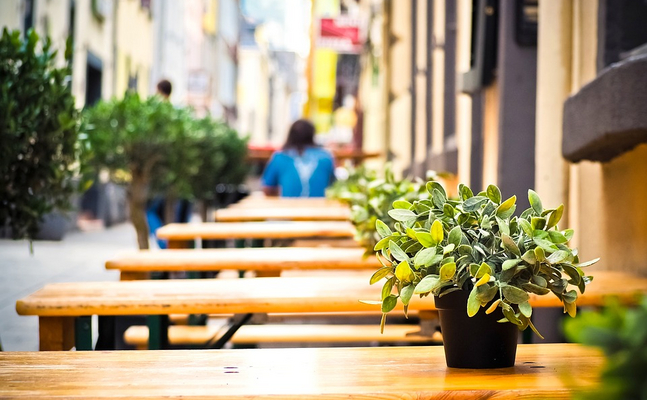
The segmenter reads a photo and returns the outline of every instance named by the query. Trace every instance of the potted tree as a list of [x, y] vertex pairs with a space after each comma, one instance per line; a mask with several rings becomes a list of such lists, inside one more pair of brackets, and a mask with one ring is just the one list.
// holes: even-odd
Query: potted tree
[[576, 314], [577, 288], [582, 294], [592, 277], [585, 275], [582, 269], [598, 260], [581, 263], [576, 251], [567, 246], [573, 234], [572, 229], [560, 230], [557, 226], [564, 211], [564, 206], [545, 210], [538, 195], [529, 189], [530, 208], [515, 217], [515, 195], [503, 201], [499, 189], [493, 185], [476, 195], [465, 184], [458, 187], [459, 199], [448, 199], [445, 189], [437, 182], [428, 182], [426, 188], [432, 198], [406, 202], [396, 202], [388, 213], [396, 222], [393, 230], [381, 221], [375, 223], [381, 239], [374, 248], [384, 266], [371, 277], [370, 284], [386, 278], [382, 293], [383, 330], [386, 313], [394, 308], [399, 299], [406, 310], [414, 294], [425, 296], [434, 294], [444, 341], [447, 366], [463, 368], [494, 368], [514, 366], [518, 329], [523, 330], [529, 327], [539, 335], [531, 320], [532, 308], [528, 301], [531, 294], [543, 295], [551, 292], [562, 301], [565, 312], [572, 316]]
[[[0, 228], [8, 228], [13, 239], [35, 239], [42, 229], [44, 218], [59, 221], [48, 230], [57, 238], [61, 239], [67, 224], [63, 218], [57, 218], [53, 212], [70, 208], [69, 199], [77, 188], [74, 179], [79, 171], [79, 152], [77, 141], [79, 131], [78, 114], [69, 84], [71, 69], [69, 65], [58, 67], [56, 61], [57, 52], [53, 49], [49, 38], [42, 39], [31, 29], [24, 40], [20, 31], [10, 32], [5, 28], [0, 39]], [[72, 49], [68, 45], [66, 57]]]

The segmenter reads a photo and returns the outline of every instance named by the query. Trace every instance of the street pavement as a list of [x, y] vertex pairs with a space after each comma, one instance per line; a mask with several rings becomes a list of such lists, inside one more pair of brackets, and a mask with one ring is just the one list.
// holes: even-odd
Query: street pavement
[[33, 256], [26, 241], [0, 240], [0, 342], [4, 351], [38, 351], [38, 319], [34, 316], [19, 316], [14, 309], [17, 300], [34, 292], [50, 282], [116, 281], [120, 278], [118, 271], [107, 271], [104, 266], [105, 261], [121, 251], [133, 250], [137, 248], [135, 231], [130, 224], [121, 224], [109, 228], [87, 232], [77, 231], [68, 233], [61, 242], [47, 241], [33, 241]]

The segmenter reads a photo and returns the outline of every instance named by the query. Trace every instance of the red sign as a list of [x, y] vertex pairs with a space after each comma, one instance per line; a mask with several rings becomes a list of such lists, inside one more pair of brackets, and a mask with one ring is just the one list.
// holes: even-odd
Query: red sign
[[341, 53], [356, 53], [360, 52], [362, 45], [360, 38], [359, 20], [345, 17], [337, 18], [321, 18], [319, 33], [317, 41], [317, 47], [331, 49]]

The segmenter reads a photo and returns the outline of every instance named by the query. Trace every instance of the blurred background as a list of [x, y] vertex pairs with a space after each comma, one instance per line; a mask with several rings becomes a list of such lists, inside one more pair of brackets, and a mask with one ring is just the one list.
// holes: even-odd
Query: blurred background
[[[158, 81], [168, 79], [174, 87], [169, 100], [178, 107], [191, 106], [198, 117], [209, 115], [249, 138], [247, 161], [256, 166], [245, 183], [248, 190], [257, 190], [259, 172], [271, 153], [284, 143], [290, 123], [299, 118], [309, 118], [317, 127], [317, 142], [335, 151], [338, 163], [366, 161], [367, 165], [378, 168], [388, 159], [398, 175], [423, 176], [428, 169], [443, 172], [479, 191], [493, 182], [507, 195], [515, 194], [525, 209], [527, 187], [535, 188], [547, 205], [566, 204], [565, 224], [579, 232], [574, 241], [584, 259], [600, 256], [605, 269], [618, 265], [644, 272], [642, 243], [647, 242], [647, 213], [642, 203], [647, 191], [641, 183], [647, 172], [645, 89], [647, 41], [647, 3], [643, 0], [244, 0], [7, 0], [0, 2], [0, 26], [25, 32], [30, 29], [51, 37], [61, 65], [66, 62], [62, 51], [68, 38], [73, 46], [71, 88], [78, 108], [87, 108], [101, 99], [122, 98], [126, 92], [136, 92], [143, 98], [154, 95]], [[79, 219], [89, 225], [107, 226], [126, 220], [125, 188], [110, 175], [100, 175], [78, 202]]]

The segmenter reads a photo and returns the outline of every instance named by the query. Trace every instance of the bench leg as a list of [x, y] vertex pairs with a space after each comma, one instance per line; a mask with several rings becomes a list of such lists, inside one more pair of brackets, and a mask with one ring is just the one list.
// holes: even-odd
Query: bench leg
[[207, 343], [208, 347], [214, 349], [222, 349], [226, 343], [230, 340], [237, 331], [253, 317], [252, 312], [247, 314], [239, 315], [234, 316], [234, 321], [226, 332], [213, 344]]
[[74, 317], [39, 317], [39, 349], [42, 351], [58, 351], [71, 349], [74, 345]]
[[74, 333], [75, 347], [77, 351], [85, 351], [92, 350], [92, 325], [91, 316], [84, 316], [80, 317], [75, 317], [75, 328]]
[[145, 280], [150, 279], [150, 275], [148, 272], [130, 271], [121, 271], [120, 274], [120, 280], [123, 281], [141, 280]]
[[148, 319], [149, 336], [148, 345], [149, 350], [169, 349], [169, 344], [168, 335], [169, 319], [168, 315], [149, 315]]
[[115, 334], [116, 322], [116, 316], [98, 316], [98, 328], [99, 334], [95, 348], [98, 350], [116, 350], [116, 338]]

